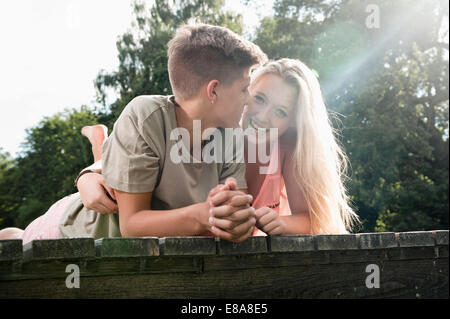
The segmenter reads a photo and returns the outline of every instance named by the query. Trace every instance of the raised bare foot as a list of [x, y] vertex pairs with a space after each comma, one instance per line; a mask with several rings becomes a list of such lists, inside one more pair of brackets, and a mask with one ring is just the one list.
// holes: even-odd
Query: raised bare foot
[[81, 131], [82, 135], [88, 138], [92, 145], [102, 145], [108, 136], [108, 130], [106, 126], [101, 124], [97, 124], [99, 125], [87, 126], [83, 127]]

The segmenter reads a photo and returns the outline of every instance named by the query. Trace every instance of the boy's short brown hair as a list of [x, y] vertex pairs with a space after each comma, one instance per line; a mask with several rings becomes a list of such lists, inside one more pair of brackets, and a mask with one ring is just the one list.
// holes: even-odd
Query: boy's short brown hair
[[184, 25], [177, 29], [175, 36], [168, 44], [168, 66], [169, 76], [173, 92], [177, 98], [188, 99], [197, 94], [200, 88], [205, 82], [216, 79], [226, 84], [231, 84], [234, 80], [240, 76], [245, 69], [265, 62], [267, 57], [258, 46], [244, 39], [227, 28], [205, 24], [195, 23], [197, 24]]

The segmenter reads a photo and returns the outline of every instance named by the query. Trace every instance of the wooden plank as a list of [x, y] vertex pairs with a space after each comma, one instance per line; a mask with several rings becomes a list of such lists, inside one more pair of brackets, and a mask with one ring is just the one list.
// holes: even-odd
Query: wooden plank
[[282, 236], [268, 236], [267, 241], [268, 239], [268, 246], [270, 252], [287, 252], [308, 251], [312, 251], [316, 250], [315, 236], [309, 235], [286, 235]]
[[274, 253], [250, 255], [222, 256], [212, 256], [204, 258], [204, 271], [212, 271], [224, 269], [233, 269], [237, 270], [242, 269], [280, 267], [289, 267], [301, 265], [331, 264], [354, 263], [374, 263], [393, 260], [430, 259], [436, 258], [435, 252], [433, 247], [408, 247], [406, 248], [374, 249], [362, 250], [344, 250], [322, 251], [312, 251], [281, 253]]
[[446, 258], [437, 259], [433, 260], [433, 264], [435, 268], [436, 273], [448, 278], [449, 274], [449, 270], [448, 257]]
[[264, 253], [268, 252], [266, 238], [265, 236], [253, 236], [240, 243], [236, 243], [225, 240], [218, 239], [218, 255], [236, 255], [251, 254]]
[[417, 232], [404, 232], [398, 233], [396, 234], [398, 242], [400, 247], [433, 246], [435, 245], [435, 241], [433, 233], [430, 231], [419, 231]]
[[216, 242], [214, 238], [208, 237], [199, 237], [193, 236], [191, 237], [166, 237], [160, 239], [160, 244], [161, 250], [163, 255], [170, 256], [176, 255], [180, 256], [189, 255], [215, 255], [217, 250], [216, 246]]
[[132, 275], [160, 273], [197, 273], [202, 272], [203, 266], [203, 261], [201, 257], [185, 257], [181, 256], [173, 257], [157, 257], [116, 257], [67, 259], [69, 258], [60, 259], [32, 260], [22, 265], [20, 271], [10, 272], [0, 274], [0, 281], [41, 279], [62, 278], [66, 278], [68, 274], [66, 270], [69, 265], [74, 265], [78, 267], [82, 276], [92, 277], [122, 275]]
[[144, 263], [141, 272], [144, 273], [199, 273], [203, 271], [203, 257], [198, 256], [161, 256], [163, 257], [152, 258], [148, 258], [144, 259]]
[[387, 232], [383, 233], [361, 233], [356, 235], [359, 237], [359, 243], [360, 241], [359, 247], [362, 249], [378, 249], [398, 247], [398, 243], [394, 232]]
[[[4, 280], [42, 278], [66, 277], [65, 268], [70, 264], [77, 264], [85, 276], [94, 276], [151, 273], [202, 272], [222, 270], [234, 270], [264, 268], [289, 267], [306, 265], [311, 266], [320, 264], [371, 263], [379, 263], [389, 260], [406, 260], [448, 258], [448, 247], [405, 247], [407, 248], [356, 250], [314, 251], [282, 253], [246, 254], [241, 255], [199, 256], [195, 258], [187, 256], [170, 256], [152, 257], [104, 258], [82, 259], [38, 260], [25, 263], [19, 272], [4, 273], [0, 279]], [[437, 256], [435, 250], [437, 248], [442, 249], [441, 255]]]
[[329, 263], [329, 256], [327, 252], [293, 252], [291, 253], [277, 253], [236, 255], [208, 256], [204, 257], [204, 264], [203, 271], [206, 272], [210, 271], [231, 270], [256, 269], [301, 266], [306, 265], [325, 264]]
[[145, 238], [102, 238], [95, 241], [96, 252], [98, 257], [130, 257], [153, 256], [158, 256], [160, 252], [159, 247], [159, 241], [157, 237], [149, 237]]
[[59, 279], [0, 282], [0, 297], [5, 298], [112, 298], [255, 298], [372, 298], [448, 298], [448, 273], [438, 273], [432, 260], [406, 260], [402, 261], [387, 261], [379, 265], [380, 269], [380, 288], [367, 289], [366, 282], [367, 276], [366, 263], [339, 264], [324, 264], [311, 266], [283, 267], [255, 269], [245, 269], [240, 271], [224, 270], [189, 274], [185, 273], [125, 275], [81, 277], [79, 289], [68, 289], [65, 285], [65, 281]]
[[21, 265], [22, 265], [21, 261], [13, 260], [2, 260], [4, 261], [0, 261], [0, 282], [3, 280], [7, 280], [11, 278], [13, 278], [17, 279], [21, 277]]
[[15, 239], [13, 240], [0, 240], [0, 261], [13, 261], [22, 259], [23, 254], [22, 247], [22, 240], [20, 239]]
[[20, 273], [21, 271], [21, 265], [23, 256], [22, 245], [22, 239], [15, 239], [13, 240], [0, 240], [0, 281]]
[[37, 279], [66, 278], [68, 275], [68, 267], [74, 265], [78, 267], [81, 272], [85, 272], [86, 266], [86, 261], [89, 259], [85, 257], [81, 257], [79, 258], [50, 258], [30, 259], [25, 262], [21, 265], [21, 269], [19, 273], [18, 272], [10, 274], [10, 276], [4, 276], [3, 280], [14, 280], [18, 279], [22, 280]]
[[[142, 257], [129, 257], [125, 258], [121, 257], [103, 257], [89, 260], [86, 263], [85, 272], [84, 270], [83, 275], [88, 276], [99, 276], [123, 274], [138, 274], [142, 268]], [[153, 258], [159, 258], [157, 257], [150, 257]]]
[[437, 231], [432, 231], [432, 233], [435, 239], [436, 243], [436, 245], [449, 245], [449, 231], [447, 230], [435, 230]]
[[87, 263], [85, 275], [88, 276], [100, 276], [120, 274], [121, 275], [125, 274], [162, 273], [176, 273], [180, 272], [187, 273], [194, 273], [202, 271], [203, 263], [201, 257], [177, 256], [178, 257], [164, 256], [157, 256], [155, 257], [148, 257], [110, 258], [105, 258], [88, 260]]
[[436, 255], [434, 247], [403, 247], [401, 248], [397, 248], [386, 250], [390, 260], [398, 260], [421, 259], [435, 259]]
[[61, 259], [66, 258], [70, 259], [83, 258], [91, 258], [95, 256], [95, 247], [93, 238], [65, 238], [63, 239], [57, 239], [35, 240], [32, 241], [23, 246], [24, 261], [48, 259]]
[[354, 234], [342, 234], [338, 235], [316, 235], [317, 249], [320, 250], [341, 250], [358, 249], [358, 237]]
[[448, 245], [446, 246], [439, 246], [435, 247], [435, 257], [438, 258], [448, 258], [449, 256], [449, 249]]

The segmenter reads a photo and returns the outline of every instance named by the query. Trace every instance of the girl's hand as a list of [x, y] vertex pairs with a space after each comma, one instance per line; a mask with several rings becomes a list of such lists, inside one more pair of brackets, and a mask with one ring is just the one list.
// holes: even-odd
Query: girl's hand
[[272, 209], [267, 207], [262, 207], [257, 209], [255, 213], [256, 217], [256, 227], [263, 231], [268, 235], [281, 235], [285, 233], [286, 229], [284, 220], [280, 217], [278, 213]]
[[87, 208], [95, 211], [101, 213], [114, 213], [118, 212], [118, 208], [117, 204], [113, 201], [115, 198], [114, 190], [106, 184], [103, 175], [96, 173], [88, 173], [81, 176], [78, 180], [77, 185], [83, 205]]

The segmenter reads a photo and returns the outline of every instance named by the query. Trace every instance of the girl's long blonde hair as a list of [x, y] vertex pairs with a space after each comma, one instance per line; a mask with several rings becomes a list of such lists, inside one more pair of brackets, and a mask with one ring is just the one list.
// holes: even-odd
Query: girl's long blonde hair
[[279, 76], [298, 91], [296, 110], [296, 122], [297, 138], [294, 156], [295, 177], [306, 199], [309, 210], [312, 234], [339, 234], [348, 233], [359, 222], [359, 218], [350, 206], [344, 183], [348, 161], [335, 136], [335, 132], [329, 119], [318, 80], [312, 71], [304, 64], [298, 60], [290, 59], [281, 59], [276, 61], [272, 61], [254, 72], [252, 76], [253, 81], [265, 74], [274, 74]]

